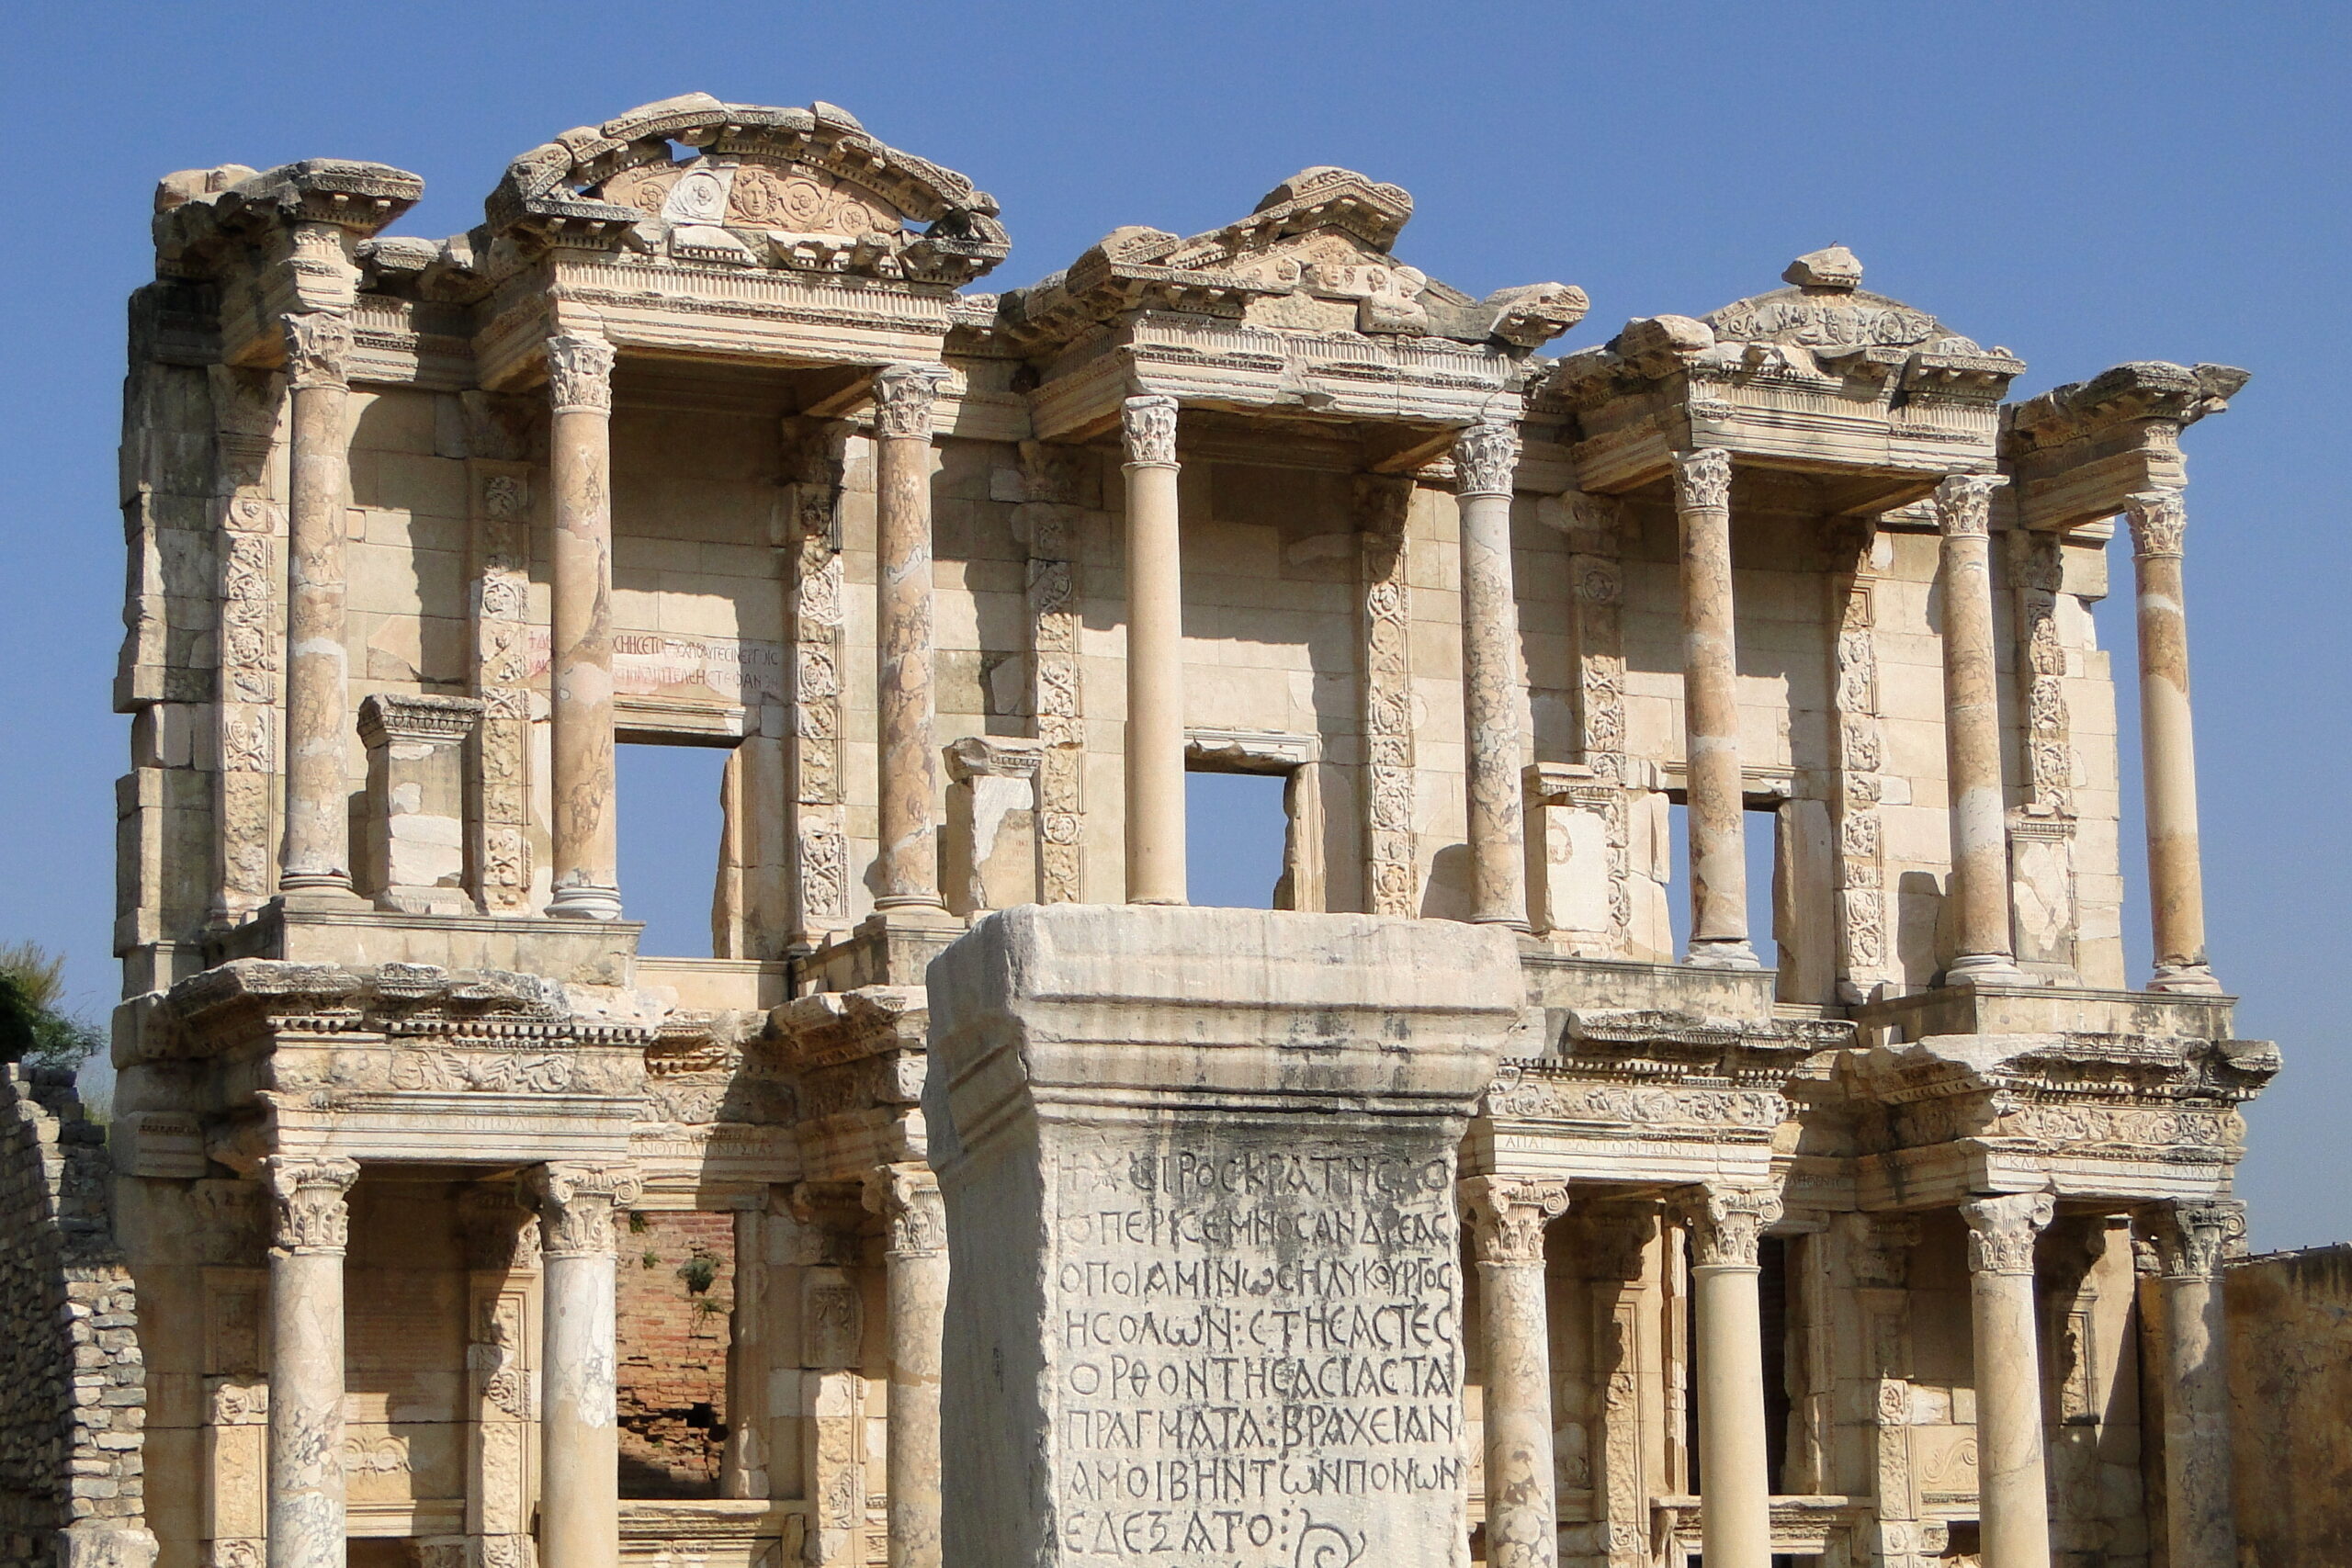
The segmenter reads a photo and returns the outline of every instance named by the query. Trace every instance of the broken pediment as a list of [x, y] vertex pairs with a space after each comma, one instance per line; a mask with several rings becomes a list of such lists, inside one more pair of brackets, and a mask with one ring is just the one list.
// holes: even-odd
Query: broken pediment
[[1063, 341], [1088, 324], [1135, 309], [1154, 309], [1217, 316], [1271, 328], [1402, 337], [1431, 336], [1532, 350], [1579, 321], [1588, 305], [1582, 290], [1555, 282], [1504, 290], [1481, 300], [1446, 286], [1397, 259], [1390, 250], [1413, 209], [1404, 189], [1337, 167], [1317, 167], [1281, 182], [1244, 220], [1190, 238], [1140, 226], [1115, 230], [1064, 270], [1003, 298], [1004, 324], [1015, 338], [1041, 344]]
[[485, 206], [492, 230], [524, 243], [610, 248], [632, 245], [676, 261], [851, 275], [957, 287], [989, 271], [1007, 252], [995, 202], [963, 175], [879, 142], [846, 112], [825, 103], [794, 109], [725, 104], [701, 94], [639, 107], [595, 128], [578, 128], [516, 159]]

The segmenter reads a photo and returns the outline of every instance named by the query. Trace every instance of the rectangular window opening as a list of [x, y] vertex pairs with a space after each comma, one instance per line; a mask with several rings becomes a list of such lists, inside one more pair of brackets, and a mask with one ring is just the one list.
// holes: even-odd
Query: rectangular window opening
[[1289, 870], [1291, 830], [1290, 776], [1287, 773], [1213, 771], [1195, 767], [1188, 770], [1186, 780], [1187, 896], [1194, 906], [1272, 909], [1292, 908]]
[[[1761, 964], [1770, 970], [1780, 966], [1779, 932], [1775, 918], [1775, 882], [1781, 819], [1773, 807], [1748, 807], [1743, 837], [1748, 939]], [[1678, 799], [1669, 804], [1671, 869], [1667, 896], [1669, 925], [1677, 956], [1687, 955], [1691, 933], [1692, 908], [1688, 806]]]
[[715, 955], [714, 928], [727, 828], [723, 794], [733, 742], [713, 745], [697, 740], [627, 743], [616, 747], [619, 881], [625, 919], [646, 922], [639, 952], [662, 957], [707, 958]]
[[734, 1215], [729, 1212], [639, 1213], [617, 1215], [616, 1371], [620, 1496], [629, 1499], [715, 1498], [722, 1495], [722, 1468], [729, 1432], [730, 1346], [735, 1290]]

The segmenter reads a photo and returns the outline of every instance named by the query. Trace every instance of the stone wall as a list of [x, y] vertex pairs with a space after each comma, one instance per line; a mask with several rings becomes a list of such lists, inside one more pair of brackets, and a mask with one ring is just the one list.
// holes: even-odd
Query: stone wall
[[641, 1213], [631, 1215], [620, 1249], [618, 1275], [618, 1404], [623, 1495], [639, 1497], [716, 1496], [728, 1419], [726, 1391], [730, 1318], [735, 1293], [733, 1215], [726, 1213]]
[[2236, 1507], [2243, 1568], [2333, 1568], [2346, 1561], [2346, 1543], [2352, 1540], [2352, 1427], [2344, 1417], [2352, 1405], [2352, 1243], [2250, 1258], [2231, 1266], [2226, 1281], [2235, 1443]]
[[[111, 1171], [103, 1128], [85, 1121], [68, 1070], [7, 1065], [0, 1070], [0, 1213], [9, 1217], [0, 1231], [0, 1568], [101, 1561], [133, 1568], [153, 1557], [153, 1544], [143, 1529], [142, 1439], [145, 1395], [131, 1283], [114, 1245], [108, 1197]], [[61, 1558], [54, 1533], [70, 1528], [74, 1548]]]

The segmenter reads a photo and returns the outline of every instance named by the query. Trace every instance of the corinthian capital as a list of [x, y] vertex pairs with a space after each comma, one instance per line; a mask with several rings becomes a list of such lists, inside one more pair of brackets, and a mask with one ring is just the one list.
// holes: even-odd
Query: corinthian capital
[[642, 1190], [641, 1179], [631, 1166], [552, 1163], [532, 1168], [523, 1177], [522, 1196], [540, 1214], [543, 1254], [548, 1258], [579, 1258], [612, 1254], [616, 1247], [613, 1221], [616, 1209], [632, 1205]]
[[1461, 1203], [1471, 1223], [1477, 1260], [1483, 1263], [1541, 1263], [1544, 1256], [1544, 1235], [1549, 1222], [1559, 1217], [1568, 1208], [1568, 1191], [1565, 1183], [1509, 1177], [1479, 1177], [1460, 1182]]
[[2030, 1276], [2034, 1270], [2034, 1247], [2037, 1236], [2050, 1224], [2055, 1211], [2053, 1195], [2044, 1191], [1983, 1198], [1962, 1203], [1959, 1209], [1969, 1228], [1969, 1258], [1971, 1272]]
[[2246, 1233], [2245, 1206], [2235, 1201], [2166, 1203], [2143, 1222], [2154, 1248], [2161, 1278], [2180, 1280], [2210, 1280], [2218, 1277], [2226, 1259], [2238, 1252]]
[[1761, 1235], [1781, 1218], [1784, 1207], [1778, 1188], [1762, 1183], [1711, 1182], [1687, 1190], [1679, 1208], [1690, 1231], [1694, 1266], [1757, 1267]]
[[1673, 454], [1675, 503], [1679, 511], [1728, 508], [1733, 459], [1727, 448], [1703, 447]]
[[876, 434], [886, 438], [928, 439], [932, 433], [933, 412], [939, 386], [948, 374], [944, 367], [923, 364], [888, 365], [876, 373], [874, 382]]
[[888, 1254], [903, 1258], [936, 1257], [944, 1251], [946, 1244], [944, 1204], [937, 1179], [927, 1165], [921, 1162], [901, 1162], [882, 1167], [867, 1173], [864, 1189], [864, 1206], [883, 1217], [888, 1227]]
[[348, 1216], [345, 1198], [360, 1169], [355, 1161], [340, 1157], [309, 1158], [274, 1155], [264, 1161], [264, 1177], [275, 1205], [274, 1246], [288, 1254], [342, 1254], [347, 1246]]
[[1142, 395], [1127, 398], [1122, 405], [1122, 421], [1127, 465], [1170, 467], [1176, 465], [1175, 446], [1179, 405], [1174, 398], [1162, 395]]
[[1941, 480], [1934, 493], [1933, 503], [1940, 532], [1947, 536], [1987, 536], [1990, 531], [1990, 504], [1993, 492], [2009, 481], [2000, 475], [1951, 475]]
[[1511, 495], [1521, 446], [1517, 423], [1507, 419], [1487, 418], [1457, 433], [1453, 454], [1457, 474], [1456, 492], [1460, 495]]
[[550, 404], [557, 412], [579, 411], [609, 412], [612, 400], [611, 379], [616, 355], [613, 346], [604, 338], [574, 333], [561, 333], [549, 337], [547, 344]]
[[2126, 514], [2132, 538], [2135, 558], [2177, 557], [2183, 555], [2187, 518], [2183, 491], [2166, 487], [2136, 493], [2128, 498]]
[[347, 388], [350, 357], [355, 339], [347, 321], [341, 313], [333, 311], [310, 311], [284, 317], [288, 372], [292, 389]]

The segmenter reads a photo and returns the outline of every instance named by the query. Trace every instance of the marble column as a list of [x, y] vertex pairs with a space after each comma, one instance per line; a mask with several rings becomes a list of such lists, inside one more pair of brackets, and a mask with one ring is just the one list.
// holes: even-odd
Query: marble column
[[2164, 1441], [2168, 1561], [2172, 1568], [2237, 1568], [2231, 1409], [2223, 1284], [2225, 1260], [2245, 1234], [2245, 1205], [2233, 1201], [2165, 1204], [2148, 1227], [2155, 1246], [2165, 1319]]
[[1464, 1207], [1470, 1220], [1479, 1275], [1484, 1382], [1486, 1561], [1492, 1568], [1552, 1568], [1557, 1560], [1553, 1406], [1544, 1243], [1546, 1224], [1566, 1211], [1569, 1198], [1564, 1183], [1483, 1176], [1461, 1182]]
[[882, 1167], [867, 1178], [865, 1205], [883, 1215], [888, 1227], [885, 1253], [889, 1352], [887, 1444], [888, 1568], [941, 1568], [940, 1394], [948, 1273], [944, 1215], [939, 1187], [928, 1167], [917, 1161]]
[[1127, 902], [1180, 905], [1187, 902], [1186, 872], [1184, 685], [1182, 659], [1181, 545], [1175, 445], [1178, 403], [1168, 396], [1136, 396], [1124, 402], [1128, 610], [1125, 778]]
[[1519, 630], [1512, 567], [1510, 510], [1520, 445], [1517, 424], [1510, 420], [1488, 418], [1460, 432], [1454, 445], [1459, 515], [1467, 822], [1473, 879], [1472, 920], [1527, 928], [1520, 724]]
[[1709, 447], [1674, 454], [1674, 493], [1679, 529], [1683, 627], [1687, 816], [1690, 880], [1690, 934], [1685, 963], [1707, 967], [1756, 968], [1759, 963], [1748, 941], [1744, 839], [1744, 786], [1740, 760], [1729, 500], [1733, 459], [1728, 450]]
[[2035, 1292], [2035, 1240], [2053, 1216], [2053, 1199], [2047, 1191], [1989, 1197], [1964, 1202], [1960, 1210], [1969, 1227], [1983, 1568], [2050, 1568], [2051, 1557], [2042, 1393]]
[[2182, 491], [2165, 487], [2132, 495], [2126, 510], [2132, 540], [2137, 601], [2137, 630], [2144, 807], [2155, 971], [2151, 990], [2214, 994], [2222, 990], [2207, 962], [2187, 640], [2183, 562], [2186, 514]]
[[274, 1156], [265, 1161], [264, 1175], [277, 1213], [270, 1262], [270, 1344], [266, 1526], [266, 1568], [343, 1568], [345, 1550], [345, 1482], [342, 1463], [345, 1388], [344, 1265], [348, 1229], [346, 1196], [359, 1171], [351, 1159]]
[[347, 704], [345, 513], [349, 502], [349, 464], [345, 422], [352, 333], [346, 319], [335, 312], [307, 312], [285, 318], [292, 429], [288, 522], [284, 819], [278, 886], [287, 893], [351, 891], [345, 751], [350, 723]]
[[552, 718], [551, 747], [553, 893], [548, 915], [616, 920], [622, 913], [617, 880], [616, 791], [615, 771], [612, 595], [612, 528], [609, 437], [614, 348], [601, 338], [564, 333], [548, 339], [554, 534], [552, 558], [551, 651]]
[[619, 1551], [615, 1218], [638, 1197], [641, 1183], [627, 1167], [554, 1163], [533, 1168], [525, 1178], [525, 1195], [540, 1214], [542, 1245], [541, 1426], [539, 1562], [543, 1568], [618, 1568]]
[[1702, 1533], [1706, 1568], [1771, 1568], [1770, 1484], [1763, 1377], [1758, 1254], [1762, 1235], [1782, 1214], [1782, 1202], [1776, 1190], [1761, 1184], [1710, 1183], [1688, 1196], [1682, 1210], [1690, 1236]]
[[2019, 980], [2023, 976], [2014, 962], [2005, 785], [2003, 782], [1990, 558], [1990, 503], [1993, 491], [2008, 481], [1997, 475], [1954, 475], [1942, 481], [1933, 495], [1941, 538], [1940, 585], [1953, 899], [1957, 907], [1957, 954], [1946, 972], [1947, 979]]
[[943, 367], [897, 364], [880, 370], [875, 379], [876, 447], [878, 807], [880, 844], [876, 909], [945, 911], [939, 886], [936, 810], [939, 791], [935, 721], [931, 494], [932, 416]]

